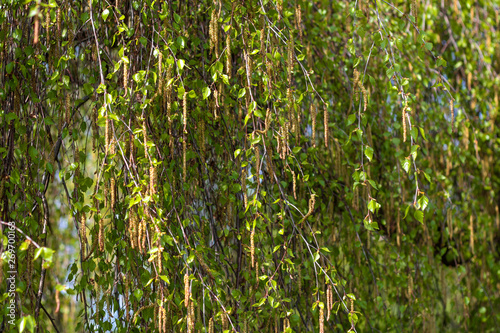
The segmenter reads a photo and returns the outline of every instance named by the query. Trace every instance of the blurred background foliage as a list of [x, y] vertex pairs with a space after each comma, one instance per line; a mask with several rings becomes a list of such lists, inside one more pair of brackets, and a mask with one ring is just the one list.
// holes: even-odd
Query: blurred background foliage
[[[0, 331], [76, 332], [317, 332], [498, 331], [500, 301], [499, 134], [497, 123], [500, 80], [499, 1], [473, 0], [349, 1], [257, 0], [233, 1], [161, 1], [149, 0], [29, 1], [1, 0], [0, 5], [0, 219], [2, 224], [1, 265], [2, 311]], [[8, 222], [15, 223], [16, 293], [9, 296]], [[17, 325], [9, 324], [8, 307], [14, 298]]]

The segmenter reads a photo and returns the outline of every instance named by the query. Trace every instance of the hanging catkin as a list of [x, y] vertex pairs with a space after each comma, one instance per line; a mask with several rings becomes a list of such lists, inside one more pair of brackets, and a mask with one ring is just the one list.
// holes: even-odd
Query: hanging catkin
[[187, 150], [187, 93], [185, 92], [183, 96], [183, 181], [185, 182], [187, 178], [187, 156], [186, 158]]
[[325, 105], [324, 108], [324, 129], [325, 143], [325, 147], [328, 147], [328, 125], [329, 117], [327, 105]]
[[115, 204], [116, 200], [115, 183], [115, 178], [111, 178], [110, 181], [110, 186], [111, 198], [110, 203], [111, 209], [113, 212]]
[[232, 58], [231, 51], [231, 38], [230, 29], [227, 33], [226, 38], [226, 73], [228, 77], [228, 81], [229, 80], [231, 79], [232, 69], [232, 61], [231, 56]]
[[406, 128], [406, 106], [405, 106], [402, 111], [402, 118], [403, 136], [403, 142], [406, 142], [407, 129]]
[[260, 149], [258, 145], [256, 145], [254, 146], [255, 156], [255, 178], [257, 183], [260, 183]]
[[319, 314], [319, 331], [320, 333], [324, 333], [324, 311], [323, 307], [320, 307]]
[[85, 213], [81, 213], [80, 220], [80, 232], [82, 243], [82, 245], [87, 243], [86, 230], [86, 217]]
[[254, 241], [255, 233], [255, 228], [252, 228], [251, 235], [250, 234], [250, 239], [251, 261], [251, 266], [254, 267], [255, 265], [255, 245]]
[[292, 79], [293, 64], [294, 50], [294, 41], [293, 34], [294, 33], [290, 32], [290, 36], [288, 41], [287, 58], [287, 62], [288, 86], [291, 87]]
[[312, 104], [311, 103], [310, 110], [312, 121], [312, 141], [313, 147], [316, 147], [316, 109], [314, 105]]
[[156, 168], [152, 165], [151, 165], [149, 170], [150, 180], [150, 194], [152, 197], [155, 193], [156, 195], [156, 187], [157, 177]]
[[246, 184], [247, 172], [247, 168], [245, 167], [243, 167], [241, 173], [241, 186], [244, 199], [244, 207], [246, 210], [248, 202]]
[[454, 101], [455, 100], [451, 99], [449, 101], [449, 107], [451, 119], [451, 124], [453, 130], [454, 118]]
[[189, 276], [187, 272], [186, 272], [184, 276], [184, 291], [185, 295], [184, 302], [185, 307], [188, 308], [189, 305], [190, 293]]

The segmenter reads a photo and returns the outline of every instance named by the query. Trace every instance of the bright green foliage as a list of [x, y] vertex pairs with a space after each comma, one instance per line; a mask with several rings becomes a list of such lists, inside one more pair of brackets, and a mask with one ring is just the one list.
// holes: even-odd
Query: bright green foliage
[[[500, 318], [500, 199], [499, 130], [495, 123], [499, 108], [500, 64], [499, 2], [479, 0], [405, 1], [330, 0], [162, 1], [144, 0], [33, 2], [3, 0], [0, 6], [0, 218], [2, 225], [0, 331], [121, 332], [396, 332], [497, 331]], [[10, 270], [16, 271], [15, 292], [9, 293]], [[9, 243], [12, 238], [16, 265], [10, 268]], [[13, 322], [9, 318], [11, 299], [16, 314]]]

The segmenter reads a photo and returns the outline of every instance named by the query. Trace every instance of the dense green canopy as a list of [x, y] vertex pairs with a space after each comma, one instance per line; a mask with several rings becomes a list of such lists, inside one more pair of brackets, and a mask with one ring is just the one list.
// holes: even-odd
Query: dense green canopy
[[146, 0], [32, 1], [2, 0], [0, 4], [0, 138], [1, 302], [0, 331], [61, 332], [379, 332], [498, 331], [500, 316], [500, 141], [497, 120], [500, 88], [499, 1], [471, 0], [357, 0], [324, 0], [166, 1]]

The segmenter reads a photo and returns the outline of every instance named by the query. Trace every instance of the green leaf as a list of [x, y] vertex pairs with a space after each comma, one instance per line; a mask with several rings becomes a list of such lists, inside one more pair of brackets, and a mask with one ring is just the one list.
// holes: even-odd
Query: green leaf
[[401, 163], [403, 168], [408, 174], [410, 167], [411, 163], [409, 159], [406, 158], [401, 161]]
[[428, 206], [429, 200], [425, 195], [423, 195], [419, 198], [418, 203], [419, 209], [422, 209], [420, 210], [425, 211], [426, 207]]
[[352, 114], [348, 116], [347, 122], [347, 126], [349, 126], [355, 122], [357, 118], [355, 114]]
[[181, 18], [178, 14], [174, 12], [174, 19], [176, 23], [179, 23], [181, 19]]
[[104, 21], [106, 21], [110, 13], [111, 12], [107, 9], [105, 9], [102, 13], [102, 17]]
[[405, 213], [403, 219], [407, 219], [406, 218], [409, 212], [410, 206], [409, 204], [406, 208]]
[[11, 74], [14, 68], [15, 64], [15, 62], [9, 62], [7, 66], [6, 65], [6, 70], [7, 74]]
[[366, 157], [367, 157], [370, 162], [372, 160], [374, 149], [367, 145], [366, 144], [364, 152]]
[[143, 294], [143, 292], [141, 288], [136, 288], [133, 293], [137, 300], [140, 300], [142, 298]]
[[240, 98], [244, 97], [246, 93], [246, 89], [245, 88], [241, 88], [239, 91], [238, 96], [238, 98]]
[[210, 96], [211, 92], [210, 88], [209, 87], [205, 87], [202, 89], [202, 93], [203, 99], [207, 99]]
[[373, 199], [368, 203], [368, 209], [373, 213], [374, 213], [382, 206]]
[[423, 224], [424, 214], [422, 211], [418, 210], [416, 210], [414, 214], [414, 218], [418, 221]]
[[177, 65], [179, 69], [179, 70], [183, 70], [183, 69], [185, 65], [185, 60], [182, 59], [178, 59], [177, 61]]

